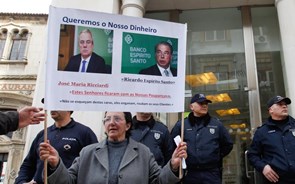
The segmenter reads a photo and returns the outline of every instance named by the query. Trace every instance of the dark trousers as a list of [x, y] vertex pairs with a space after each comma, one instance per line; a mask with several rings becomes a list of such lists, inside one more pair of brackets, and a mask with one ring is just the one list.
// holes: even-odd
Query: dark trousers
[[184, 176], [182, 184], [220, 184], [222, 183], [221, 178], [221, 173], [219, 168], [213, 168], [215, 169], [199, 170], [188, 170], [186, 175]]

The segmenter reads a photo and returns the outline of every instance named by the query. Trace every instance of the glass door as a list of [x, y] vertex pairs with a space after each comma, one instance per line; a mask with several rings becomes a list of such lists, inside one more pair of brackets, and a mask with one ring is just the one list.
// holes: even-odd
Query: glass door
[[[187, 89], [191, 90], [191, 94], [200, 93], [204, 93], [213, 103], [209, 105], [209, 111], [210, 115], [219, 118], [224, 125], [228, 130], [234, 142], [234, 147], [231, 153], [223, 160], [223, 179], [224, 183], [248, 183], [248, 179], [246, 176], [244, 160], [245, 161], [244, 153], [250, 141], [251, 135], [251, 128], [249, 107], [248, 91], [244, 89], [247, 84], [245, 58], [243, 53], [225, 53], [223, 54], [210, 54], [198, 56], [190, 56], [191, 60], [190, 63], [200, 69], [200, 71], [196, 73], [193, 72], [186, 77]], [[191, 110], [187, 109], [188, 113]]]
[[[186, 77], [186, 93], [185, 104], [187, 115], [190, 111], [189, 106], [191, 96], [197, 93], [204, 93], [214, 102], [209, 105], [209, 113], [213, 116], [219, 118], [229, 132], [234, 142], [234, 146], [232, 151], [223, 161], [223, 184], [261, 184], [261, 175], [255, 172], [253, 168], [248, 162], [245, 154], [251, 142], [254, 131], [268, 115], [266, 107], [266, 103], [269, 98], [277, 94], [284, 96], [285, 91], [281, 65], [279, 29], [275, 7], [242, 7], [240, 8], [214, 9], [181, 11], [177, 20], [188, 25], [187, 44]], [[170, 21], [166, 12], [148, 13], [146, 17]]]
[[[245, 162], [245, 152], [251, 140], [251, 114], [249, 104], [250, 89], [249, 88], [247, 67], [244, 42], [244, 35], [243, 24], [240, 10], [235, 8], [229, 9], [202, 10], [188, 11], [184, 11], [180, 16], [180, 22], [188, 22], [188, 45], [186, 71], [186, 89], [192, 96], [196, 93], [204, 93], [213, 103], [209, 105], [209, 113], [213, 116], [219, 118], [229, 132], [234, 142], [234, 146], [231, 152], [223, 161], [223, 183], [229, 184], [250, 183], [249, 179], [246, 175]], [[188, 107], [190, 96], [186, 100], [186, 107]], [[190, 112], [189, 107], [185, 111]]]
[[[249, 20], [248, 22], [244, 23], [244, 27], [251, 26], [251, 37], [253, 36], [251, 45], [254, 45], [255, 51], [256, 69], [259, 92], [260, 106], [261, 117], [262, 121], [263, 121], [269, 117], [266, 104], [269, 99], [274, 96], [277, 95], [285, 96], [285, 91], [283, 75], [283, 67], [281, 58], [281, 49], [279, 27], [277, 16], [277, 12], [275, 7], [254, 7], [252, 8], [242, 9], [242, 13], [244, 18]], [[254, 170], [255, 169], [248, 164], [246, 171], [247, 177], [250, 183], [255, 183], [259, 184], [262, 183], [262, 175]], [[254, 131], [261, 123], [254, 122], [251, 126], [252, 126], [252, 131], [254, 134]], [[244, 34], [244, 39], [246, 39], [250, 36], [246, 37]], [[246, 54], [248, 53], [246, 48]]]
[[284, 95], [284, 87], [280, 54], [279, 34], [275, 8], [271, 7], [258, 8], [242, 7], [239, 9], [222, 9], [200, 10], [185, 11], [180, 14], [180, 22], [184, 22], [188, 23], [188, 33], [186, 75], [186, 87], [187, 95], [185, 108], [187, 107], [186, 111], [190, 112], [189, 105], [190, 97], [196, 93], [204, 93], [211, 99], [213, 103], [209, 105], [209, 113], [214, 116], [220, 119], [229, 132], [234, 142], [234, 146], [232, 151], [223, 161], [223, 184], [261, 184], [261, 175], [255, 172], [254, 168], [248, 163], [246, 155], [247, 150], [251, 142], [254, 131], [268, 115], [266, 107], [266, 103], [268, 99], [276, 94]]

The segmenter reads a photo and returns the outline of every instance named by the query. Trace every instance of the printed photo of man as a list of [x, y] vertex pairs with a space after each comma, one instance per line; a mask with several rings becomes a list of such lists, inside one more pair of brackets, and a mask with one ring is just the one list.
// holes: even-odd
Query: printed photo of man
[[176, 77], [177, 75], [177, 69], [173, 67], [171, 67], [171, 63], [170, 65], [173, 55], [173, 48], [171, 44], [165, 41], [162, 41], [155, 45], [155, 56], [156, 64], [144, 69], [140, 70], [139, 73], [140, 74], [148, 75], [152, 75], [168, 77]]
[[105, 63], [105, 62], [104, 58], [100, 56], [93, 51], [94, 47], [94, 43], [92, 33], [89, 29], [83, 29], [79, 34], [78, 42], [79, 46], [80, 53], [71, 57], [69, 61], [64, 70], [65, 71], [79, 72], [86, 73], [84, 72], [91, 73], [111, 73], [111, 67]]

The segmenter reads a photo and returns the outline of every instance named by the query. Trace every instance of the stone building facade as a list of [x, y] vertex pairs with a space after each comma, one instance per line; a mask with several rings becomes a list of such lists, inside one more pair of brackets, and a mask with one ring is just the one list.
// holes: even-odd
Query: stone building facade
[[[13, 110], [17, 110], [25, 106], [32, 105], [33, 98], [36, 85], [36, 81], [40, 63], [44, 57], [44, 47], [46, 40], [46, 29], [48, 14], [28, 14], [0, 13], [0, 111]], [[0, 169], [2, 174], [1, 176], [0, 183], [13, 183], [23, 158], [27, 128], [23, 128], [9, 134], [0, 136]]]

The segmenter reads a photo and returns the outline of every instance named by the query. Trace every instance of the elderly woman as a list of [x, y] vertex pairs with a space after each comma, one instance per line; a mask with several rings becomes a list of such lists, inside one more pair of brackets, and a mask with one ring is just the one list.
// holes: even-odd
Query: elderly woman
[[80, 152], [80, 156], [75, 159], [68, 171], [59, 157], [57, 151], [48, 143], [40, 143], [40, 158], [43, 160], [47, 159], [49, 164], [48, 175], [48, 184], [90, 184], [94, 183], [109, 184], [125, 184], [129, 183], [136, 184], [152, 184], [165, 183], [170, 184], [178, 182], [177, 172], [181, 162], [181, 159], [187, 157], [186, 149], [186, 145], [183, 141], [175, 150], [170, 161], [162, 168], [158, 165], [148, 147], [129, 138], [132, 124], [132, 116], [130, 112], [106, 112], [104, 122], [105, 131], [107, 135], [107, 139], [99, 143], [90, 145], [86, 147]]

